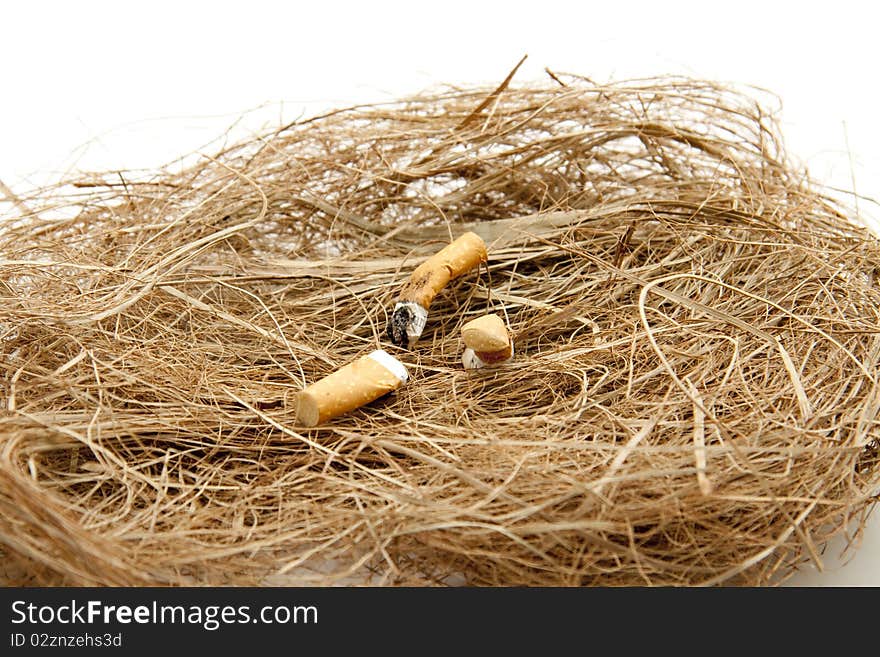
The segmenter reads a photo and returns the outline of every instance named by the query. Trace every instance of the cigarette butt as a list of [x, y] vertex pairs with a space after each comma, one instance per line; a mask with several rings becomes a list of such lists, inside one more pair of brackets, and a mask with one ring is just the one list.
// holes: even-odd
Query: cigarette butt
[[396, 345], [413, 344], [421, 334], [427, 318], [427, 311], [436, 295], [453, 279], [477, 267], [488, 259], [485, 242], [474, 232], [467, 232], [420, 265], [415, 269], [401, 291], [398, 302], [393, 312], [388, 330], [391, 341]]
[[489, 314], [473, 320], [465, 324], [461, 330], [463, 340], [467, 348], [462, 359], [464, 367], [468, 369], [474, 369], [488, 365], [497, 365], [512, 359], [514, 349], [512, 340], [506, 325], [501, 317], [495, 314]]
[[400, 387], [408, 378], [407, 370], [402, 363], [383, 350], [376, 350], [314, 383], [297, 394], [297, 421], [301, 426], [311, 427], [322, 424], [328, 420], [358, 408]]

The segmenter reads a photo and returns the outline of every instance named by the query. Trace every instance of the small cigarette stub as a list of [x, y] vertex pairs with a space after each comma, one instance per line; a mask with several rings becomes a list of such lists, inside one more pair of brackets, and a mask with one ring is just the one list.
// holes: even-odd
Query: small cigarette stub
[[383, 350], [377, 350], [343, 367], [309, 386], [297, 395], [297, 422], [302, 426], [313, 427], [333, 418], [358, 408], [400, 387], [408, 378], [408, 372], [402, 363]]
[[486, 246], [481, 237], [468, 231], [416, 268], [402, 289], [388, 326], [389, 339], [397, 346], [411, 346], [418, 340], [425, 326], [430, 305], [436, 295], [453, 279], [477, 267], [488, 259]]
[[487, 366], [495, 366], [507, 362], [513, 357], [514, 349], [513, 342], [505, 323], [501, 317], [495, 314], [489, 314], [473, 320], [464, 325], [461, 330], [463, 340], [466, 348], [462, 357], [462, 363], [466, 369], [475, 369]]

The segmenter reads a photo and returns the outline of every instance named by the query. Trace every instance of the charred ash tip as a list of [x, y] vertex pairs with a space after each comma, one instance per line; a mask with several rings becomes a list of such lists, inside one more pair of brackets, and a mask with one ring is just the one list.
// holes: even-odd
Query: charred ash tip
[[413, 311], [407, 306], [398, 306], [394, 310], [389, 321], [388, 328], [388, 336], [391, 342], [400, 347], [407, 347], [409, 344], [408, 328], [412, 326], [414, 315]]

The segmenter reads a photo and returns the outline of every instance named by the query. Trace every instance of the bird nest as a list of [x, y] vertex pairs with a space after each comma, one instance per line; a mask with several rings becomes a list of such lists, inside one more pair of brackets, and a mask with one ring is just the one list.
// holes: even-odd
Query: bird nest
[[[667, 585], [775, 583], [809, 560], [820, 563], [822, 547], [836, 533], [856, 538], [880, 483], [878, 448], [879, 242], [785, 155], [773, 113], [746, 92], [702, 81], [666, 78], [598, 85], [582, 77], [555, 75], [545, 84], [443, 90], [380, 105], [346, 109], [279, 127], [180, 169], [83, 175], [14, 199], [0, 227], [0, 547], [6, 583], [85, 585], [316, 584]], [[295, 393], [337, 368], [381, 347], [408, 366], [410, 381], [391, 395], [312, 429], [297, 426]], [[388, 342], [386, 324], [401, 287], [414, 267], [467, 230], [476, 232], [488, 246], [488, 263], [452, 282], [434, 299], [423, 337], [409, 350]], [[461, 365], [460, 326], [489, 311], [504, 317], [517, 344], [515, 357], [503, 366], [466, 371]]]

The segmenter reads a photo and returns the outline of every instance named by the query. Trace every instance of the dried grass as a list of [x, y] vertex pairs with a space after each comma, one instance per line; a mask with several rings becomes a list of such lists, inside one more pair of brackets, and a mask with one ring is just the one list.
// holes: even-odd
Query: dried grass
[[[175, 172], [91, 174], [19, 199], [0, 230], [0, 363], [3, 381], [0, 423], [0, 536], [6, 583], [85, 585], [315, 583], [366, 581], [379, 584], [590, 585], [764, 584], [780, 581], [806, 559], [821, 563], [822, 546], [832, 535], [860, 528], [878, 487], [878, 291], [874, 283], [880, 244], [784, 155], [774, 117], [747, 93], [703, 81], [663, 78], [599, 86], [579, 76], [554, 75], [548, 83], [496, 89], [450, 89], [385, 105], [348, 109], [283, 127]], [[296, 427], [292, 393], [348, 361], [381, 346], [409, 365], [412, 381], [395, 395], [312, 431]], [[412, 351], [397, 350], [384, 338], [388, 310], [412, 267], [468, 228], [489, 242], [489, 266], [456, 281], [435, 300], [424, 337]], [[516, 360], [503, 370], [468, 372], [460, 368], [460, 325], [489, 309], [507, 317], [516, 336]]]

